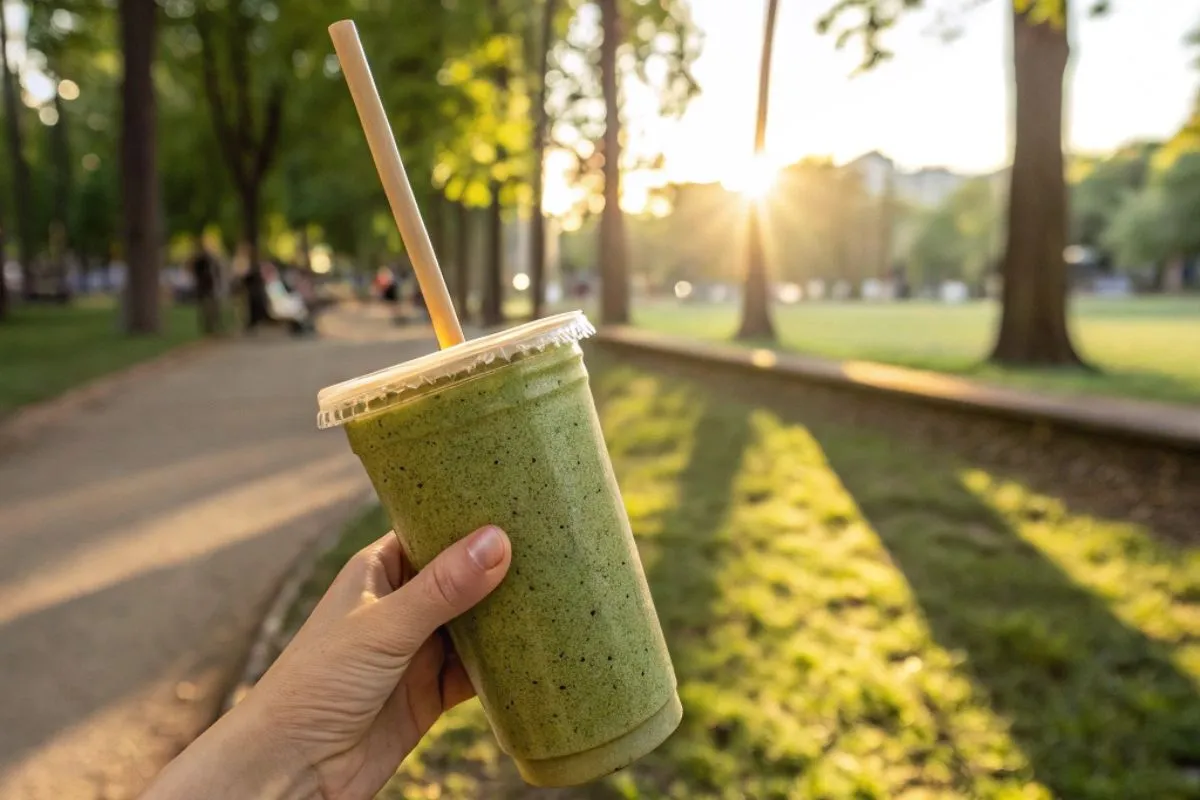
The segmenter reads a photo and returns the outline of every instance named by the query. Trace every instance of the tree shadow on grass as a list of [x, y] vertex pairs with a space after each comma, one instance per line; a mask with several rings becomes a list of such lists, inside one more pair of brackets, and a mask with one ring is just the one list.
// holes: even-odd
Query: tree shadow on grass
[[[723, 588], [718, 582], [731, 545], [727, 520], [736, 501], [736, 481], [753, 434], [750, 418], [744, 409], [708, 402], [692, 385], [663, 390], [661, 383], [648, 381], [639, 393], [636, 374], [611, 366], [602, 372], [596, 386], [597, 402], [609, 434], [613, 460], [624, 492], [656, 607], [680, 684], [685, 715], [679, 729], [663, 748], [633, 766], [623, 780], [664, 789], [680, 776], [691, 785], [716, 790], [703, 773], [680, 775], [689, 765], [683, 754], [695, 741], [728, 737], [728, 730], [707, 728], [706, 715], [698, 709], [684, 686], [703, 677], [705, 657], [714, 648], [710, 636]], [[572, 797], [620, 797], [611, 782], [570, 791]], [[637, 497], [648, 486], [661, 497], [643, 503]], [[663, 471], [653, 476], [641, 472], [642, 465]], [[617, 403], [624, 405], [627, 414], [612, 414]]]
[[[1173, 648], [1195, 640], [1194, 621], [1157, 626], [1154, 613], [1139, 615], [1140, 626], [1157, 631], [1154, 638], [1117, 615], [1116, 606], [1128, 618], [1129, 602], [1170, 594], [1164, 587], [1145, 585], [1146, 596], [1130, 598], [1128, 581], [1145, 579], [1132, 573], [1163, 569], [1168, 552], [1137, 532], [1124, 537], [1105, 530], [1094, 537], [1105, 545], [1090, 552], [1069, 549], [1071, 536], [1089, 537], [1092, 520], [1073, 518], [1017, 484], [1006, 485], [975, 464], [867, 427], [854, 427], [804, 394], [770, 382], [721, 380], [722, 373], [635, 359], [640, 365], [698, 380], [711, 398], [728, 397], [772, 410], [785, 421], [807, 427], [909, 585], [936, 642], [962, 659], [961, 667], [993, 710], [1009, 721], [1011, 738], [1026, 756], [1031, 776], [1059, 796], [1071, 798], [1200, 798], [1200, 698], [1196, 681], [1176, 664]], [[983, 781], [1013, 778], [1011, 768], [972, 763], [961, 765]], [[1164, 600], [1159, 615], [1181, 613]], [[1198, 588], [1183, 588], [1185, 604]], [[950, 698], [929, 697], [934, 707]], [[1109, 582], [1098, 579], [1107, 568]]]
[[[830, 462], [908, 581], [938, 643], [965, 656], [964, 667], [997, 711], [1011, 720], [1011, 734], [1026, 756], [1036, 778], [1061, 797], [1200, 797], [1194, 769], [1200, 765], [1200, 699], [1195, 682], [1173, 663], [1171, 647], [1119, 619], [1104, 598], [1085, 587], [1021, 534], [1021, 530], [965, 485], [958, 468], [910, 451], [855, 446], [844, 434], [818, 428], [814, 431]], [[1024, 511], [1038, 523], [1036, 506]]]

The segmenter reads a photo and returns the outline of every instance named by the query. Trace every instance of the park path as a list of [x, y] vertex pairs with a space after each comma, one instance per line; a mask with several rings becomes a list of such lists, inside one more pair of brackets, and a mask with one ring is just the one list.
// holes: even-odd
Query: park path
[[61, 416], [0, 453], [0, 798], [7, 800], [115, 799], [135, 796], [153, 774], [212, 720], [263, 610], [293, 559], [320, 534], [341, 524], [364, 498], [370, 486], [339, 432], [315, 429], [315, 394], [323, 385], [432, 350], [429, 332], [391, 327], [377, 308], [330, 311], [320, 339], [296, 340], [273, 334], [214, 346], [161, 369], [151, 369], [116, 384], [86, 410]]

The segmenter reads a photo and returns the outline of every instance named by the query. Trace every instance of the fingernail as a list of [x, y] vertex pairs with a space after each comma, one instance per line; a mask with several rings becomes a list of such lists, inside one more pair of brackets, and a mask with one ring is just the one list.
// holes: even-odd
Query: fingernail
[[500, 529], [493, 526], [483, 528], [471, 535], [467, 545], [468, 554], [474, 563], [483, 571], [487, 571], [495, 567], [503, 560], [505, 548], [504, 536]]

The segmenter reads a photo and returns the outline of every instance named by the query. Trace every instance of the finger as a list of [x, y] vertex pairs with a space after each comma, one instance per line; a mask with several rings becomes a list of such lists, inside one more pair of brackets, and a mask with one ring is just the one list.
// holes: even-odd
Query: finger
[[360, 591], [364, 589], [377, 597], [386, 595], [398, 588], [401, 584], [403, 556], [399, 540], [394, 532], [390, 532], [361, 550], [351, 560], [347, 566], [360, 562], [362, 566], [362, 579], [358, 587]]
[[401, 559], [399, 544], [394, 534], [389, 533], [359, 551], [344, 564], [331, 584], [309, 615], [296, 638], [302, 638], [335, 624], [349, 615], [364, 602], [364, 597], [372, 598], [390, 594], [393, 589], [389, 564], [394, 564], [394, 571], [398, 582]]
[[376, 652], [392, 657], [405, 664], [436, 629], [474, 606], [495, 589], [506, 573], [511, 561], [511, 545], [505, 533], [497, 528], [488, 525], [446, 549], [400, 589], [363, 608], [355, 621], [356, 638]]
[[442, 713], [443, 705], [441, 697], [441, 679], [445, 656], [441, 641], [436, 636], [430, 638], [423, 644], [414, 657], [406, 672], [404, 682], [409, 684], [409, 707], [413, 720], [419, 729], [423, 731], [428, 730]]
[[475, 696], [476, 691], [467, 674], [461, 662], [448, 660], [443, 669], [442, 689], [443, 711], [446, 711]]
[[383, 568], [390, 587], [393, 591], [403, 584], [404, 576], [404, 569], [406, 561], [398, 535], [394, 531], [390, 531], [383, 538], [376, 543], [381, 548], [378, 552], [379, 562]]

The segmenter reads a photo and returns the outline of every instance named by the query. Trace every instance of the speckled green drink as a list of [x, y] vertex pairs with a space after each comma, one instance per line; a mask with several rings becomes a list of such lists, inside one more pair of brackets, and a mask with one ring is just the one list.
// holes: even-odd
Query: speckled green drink
[[411, 561], [419, 568], [455, 541], [489, 522], [505, 529], [511, 538], [514, 559], [507, 578], [491, 596], [448, 627], [502, 748], [513, 756], [527, 782], [549, 786], [583, 783], [623, 767], [661, 744], [682, 718], [675, 678], [598, 423], [577, 339], [592, 331], [578, 312], [531, 324], [325, 390], [321, 397], [323, 425], [344, 423], [352, 448], [362, 461]]

